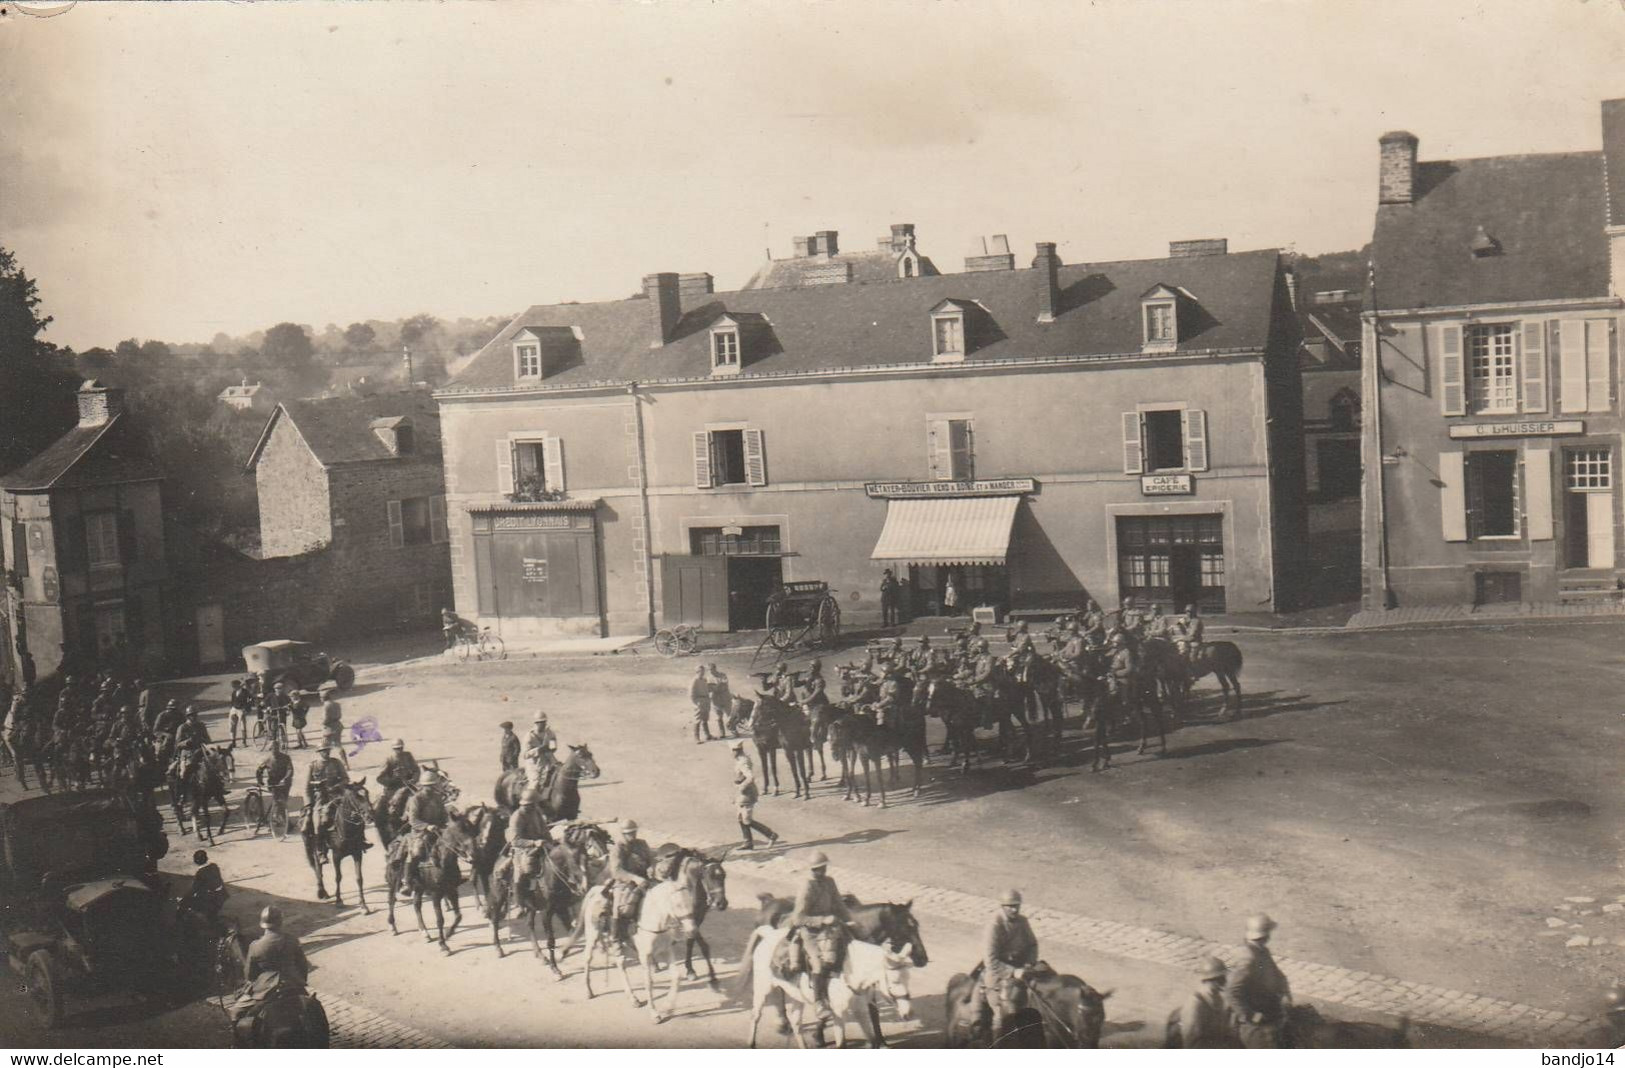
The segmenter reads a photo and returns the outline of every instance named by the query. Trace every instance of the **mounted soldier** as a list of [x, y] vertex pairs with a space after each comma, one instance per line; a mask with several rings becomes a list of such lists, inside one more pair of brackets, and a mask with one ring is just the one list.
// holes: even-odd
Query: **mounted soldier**
[[202, 755], [203, 748], [209, 744], [210, 740], [206, 726], [199, 720], [196, 704], [189, 704], [186, 708], [185, 719], [175, 731], [176, 762], [182, 778], [189, 777]]
[[515, 812], [511, 826], [511, 845], [515, 891], [522, 891], [533, 883], [540, 873], [542, 857], [551, 841], [547, 817], [542, 804], [542, 796], [536, 788], [528, 786], [521, 797], [521, 807]]
[[789, 933], [784, 942], [798, 946], [806, 971], [810, 974], [819, 1021], [827, 1023], [836, 1019], [829, 1001], [829, 986], [832, 977], [841, 971], [851, 936], [847, 928], [850, 916], [835, 881], [827, 875], [828, 857], [819, 850], [809, 860], [809, 877], [799, 892], [787, 922]]
[[628, 819], [620, 826], [621, 838], [614, 844], [604, 879], [607, 887], [611, 908], [604, 913], [611, 937], [618, 942], [625, 942], [630, 935], [630, 921], [636, 918], [644, 892], [653, 882], [651, 875], [654, 858], [649, 846], [637, 836], [638, 826], [635, 820]]
[[1189, 663], [1194, 663], [1201, 654], [1205, 639], [1205, 625], [1195, 604], [1187, 604], [1183, 613], [1175, 622], [1173, 636], [1179, 651]]
[[1145, 617], [1144, 611], [1139, 607], [1133, 595], [1128, 595], [1123, 598], [1118, 614], [1118, 629], [1132, 635], [1136, 640], [1140, 635]]
[[1182, 1007], [1175, 1012], [1168, 1022], [1166, 1048], [1240, 1048], [1240, 1043], [1235, 1015], [1224, 994], [1227, 972], [1225, 964], [1216, 957], [1206, 956], [1199, 962], [1195, 972], [1198, 984]]
[[392, 752], [375, 776], [375, 780], [384, 791], [388, 802], [382, 811], [397, 812], [399, 795], [404, 791], [415, 790], [421, 778], [421, 770], [412, 753], [407, 750], [403, 739], [397, 739], [392, 746]]
[[1171, 621], [1163, 615], [1161, 604], [1154, 604], [1151, 609], [1142, 626], [1142, 638], [1159, 638], [1166, 639], [1170, 637], [1171, 629]]
[[814, 658], [809, 665], [805, 679], [800, 681], [799, 702], [809, 715], [826, 713], [829, 705], [826, 680], [822, 676], [822, 659]]
[[992, 920], [985, 939], [978, 996], [992, 1013], [991, 1037], [1001, 1036], [1008, 1006], [1020, 999], [1022, 983], [1038, 962], [1038, 945], [1028, 920], [1021, 915], [1022, 897], [1018, 890], [1010, 889], [1001, 896], [999, 913]]
[[1085, 635], [1098, 633], [1103, 641], [1105, 632], [1105, 614], [1095, 600], [1088, 599], [1079, 615], [1080, 628]]
[[425, 774], [422, 787], [414, 792], [408, 804], [406, 814], [410, 832], [404, 851], [408, 878], [416, 879], [414, 873], [418, 865], [427, 859], [440, 832], [448, 823], [442, 775], [437, 768], [430, 767]]
[[911, 657], [911, 666], [916, 673], [925, 673], [930, 668], [933, 658], [933, 651], [929, 635], [921, 635], [918, 645]]
[[529, 785], [534, 786], [545, 795], [558, 764], [556, 757], [557, 737], [549, 725], [546, 712], [538, 711], [533, 719], [533, 724], [525, 743], [524, 758]]
[[245, 985], [229, 1011], [234, 1031], [242, 1045], [248, 1045], [253, 1018], [264, 1004], [274, 998], [304, 992], [310, 967], [297, 938], [282, 932], [283, 916], [279, 907], [270, 904], [261, 911], [260, 922], [263, 934], [248, 947], [245, 965]]
[[342, 790], [348, 783], [347, 771], [339, 761], [331, 756], [331, 746], [320, 746], [317, 751], [317, 759], [309, 765], [305, 788], [305, 827], [308, 832], [324, 834], [331, 824], [333, 812]]
[[1108, 694], [1115, 709], [1125, 715], [1133, 704], [1133, 689], [1138, 670], [1138, 655], [1125, 630], [1116, 630], [1109, 637], [1107, 643], [1107, 661], [1105, 678]]
[[1246, 940], [1240, 948], [1236, 965], [1230, 972], [1226, 989], [1226, 997], [1238, 1017], [1240, 1040], [1246, 1048], [1277, 1048], [1281, 1046], [1282, 1033], [1292, 1001], [1289, 982], [1275, 961], [1267, 945], [1276, 924], [1268, 915], [1260, 913], [1248, 918]]

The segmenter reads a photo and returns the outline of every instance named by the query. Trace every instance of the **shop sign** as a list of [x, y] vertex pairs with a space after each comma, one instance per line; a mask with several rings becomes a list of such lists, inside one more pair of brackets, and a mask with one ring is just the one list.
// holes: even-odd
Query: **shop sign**
[[1188, 495], [1194, 493], [1194, 485], [1192, 476], [1186, 472], [1176, 474], [1154, 474], [1140, 476], [1142, 495]]
[[725, 526], [720, 529], [723, 536], [739, 537], [743, 535], [743, 527], [735, 525], [733, 526]]
[[492, 530], [568, 529], [572, 526], [572, 517], [567, 514], [517, 514], [515, 515], [497, 515], [492, 517]]
[[1507, 437], [1576, 435], [1584, 433], [1584, 420], [1563, 420], [1559, 421], [1523, 421], [1488, 423], [1458, 424], [1449, 426], [1449, 437], [1453, 439], [1465, 439]]
[[44, 570], [42, 576], [42, 586], [43, 598], [46, 603], [53, 604], [57, 603], [59, 594], [59, 583], [57, 571], [54, 567], [47, 566]]
[[547, 558], [534, 558], [524, 557], [522, 561], [522, 578], [524, 582], [539, 583], [545, 583], [547, 579]]
[[865, 491], [868, 497], [890, 499], [976, 496], [1003, 496], [1036, 492], [1036, 480], [1029, 478], [1007, 478], [979, 480], [940, 480], [917, 482], [874, 482], [865, 484]]

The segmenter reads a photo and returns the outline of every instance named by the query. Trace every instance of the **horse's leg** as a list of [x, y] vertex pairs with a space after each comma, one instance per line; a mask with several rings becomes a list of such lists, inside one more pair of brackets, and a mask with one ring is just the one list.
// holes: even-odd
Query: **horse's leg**
[[[1216, 672], [1217, 676], [1223, 681], [1227, 678], [1233, 690], [1233, 706], [1228, 719], [1235, 720], [1241, 718], [1242, 708], [1242, 690], [1239, 678], [1239, 672], [1232, 672], [1226, 673]], [[1227, 690], [1225, 698], [1227, 705], [1232, 701], [1231, 695]]]
[[[884, 756], [877, 756], [875, 762], [875, 778], [880, 790], [880, 807], [883, 809], [887, 807]], [[891, 754], [894, 786], [896, 781], [895, 773], [896, 763], [895, 753]]]
[[864, 1016], [860, 1016], [860, 1028], [865, 1015], [869, 1024], [867, 1037], [872, 1048], [888, 1048], [882, 1030], [878, 1006], [872, 998], [867, 1004], [867, 1012]]
[[664, 1019], [675, 1015], [677, 1002], [682, 978], [682, 974], [676, 966], [676, 936], [674, 932], [668, 939], [667, 955], [668, 959], [668, 970], [671, 976], [670, 1001], [663, 1015]]
[[539, 960], [542, 956], [541, 948], [536, 931], [536, 916], [537, 910], [533, 903], [526, 903], [526, 909], [527, 927], [533, 948], [533, 955]]
[[445, 924], [444, 908], [441, 893], [437, 890], [430, 895], [436, 919], [436, 939], [431, 939], [431, 941], [437, 940], [443, 954], [450, 955], [450, 949], [447, 943], [447, 934]]
[[[543, 922], [547, 943], [547, 964], [554, 977], [555, 981], [562, 981], [563, 975], [557, 965], [555, 938], [553, 923], [555, 908], [551, 898], [544, 907], [543, 914]], [[567, 909], [564, 918], [568, 920]]]
[[342, 893], [342, 865], [343, 855], [336, 848], [332, 854], [335, 872], [334, 901], [335, 908], [343, 908]]
[[226, 823], [229, 817], [230, 811], [229, 802], [223, 792], [217, 798], [221, 804], [222, 810], [222, 815], [220, 828], [214, 833], [224, 834], [226, 827]]
[[433, 941], [433, 936], [429, 934], [424, 924], [421, 909], [423, 894], [421, 890], [413, 889], [412, 894], [412, 900], [414, 912], [416, 919], [418, 932], [424, 935], [426, 941]]
[[[720, 990], [720, 986], [716, 976], [707, 941], [706, 941], [697, 927], [691, 939], [691, 944], [697, 942], [707, 967], [708, 976], [707, 981], [709, 987], [713, 990]], [[690, 970], [690, 975], [694, 974]]]
[[366, 901], [365, 897], [362, 870], [363, 853], [357, 852], [353, 857], [355, 872], [356, 892], [361, 906], [365, 915], [371, 915], [371, 910]]
[[460, 901], [460, 880], [452, 885], [445, 898], [451, 909], [452, 921], [443, 939], [454, 936], [461, 922], [462, 916]]

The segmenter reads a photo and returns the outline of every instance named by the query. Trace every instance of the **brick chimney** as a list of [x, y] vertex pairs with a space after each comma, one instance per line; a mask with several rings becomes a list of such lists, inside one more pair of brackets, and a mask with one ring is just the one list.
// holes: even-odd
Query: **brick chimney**
[[103, 425], [109, 422], [123, 410], [123, 389], [103, 386], [97, 379], [86, 379], [77, 392], [80, 427], [91, 427]]
[[1419, 139], [1407, 131], [1392, 131], [1380, 137], [1379, 204], [1405, 204], [1413, 201]]
[[1038, 323], [1049, 323], [1055, 320], [1059, 302], [1059, 283], [1058, 276], [1061, 263], [1054, 242], [1038, 242], [1032, 265], [1037, 274], [1039, 290], [1039, 312], [1037, 318]]
[[1603, 152], [1608, 210], [1605, 230], [1609, 241], [1611, 279], [1611, 293], [1615, 296], [1625, 295], [1625, 98], [1601, 102]]
[[1190, 258], [1227, 255], [1227, 238], [1195, 239], [1169, 241], [1169, 258]]
[[659, 273], [645, 276], [643, 280], [644, 291], [650, 306], [652, 334], [650, 349], [661, 348], [672, 340], [676, 325], [681, 315], [680, 275], [673, 273]]
[[700, 272], [698, 273], [687, 273], [679, 275], [679, 291], [682, 307], [689, 308], [703, 302], [698, 299], [714, 294], [714, 279], [710, 273]]
[[792, 238], [793, 250], [793, 255], [798, 258], [804, 258], [812, 255], [815, 242], [815, 238], [811, 236], [798, 236]]
[[966, 273], [1014, 270], [1014, 255], [1010, 250], [1007, 235], [1000, 234], [980, 240], [980, 249], [965, 258], [964, 269]]
[[816, 232], [813, 242], [812, 254], [832, 257], [838, 253], [838, 231], [825, 230]]

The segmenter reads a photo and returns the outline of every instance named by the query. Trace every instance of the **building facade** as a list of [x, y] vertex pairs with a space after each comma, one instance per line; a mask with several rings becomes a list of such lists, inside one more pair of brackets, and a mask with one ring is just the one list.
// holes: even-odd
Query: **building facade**
[[643, 297], [599, 304], [539, 305], [518, 316], [439, 394], [445, 440], [447, 513], [458, 612], [514, 635], [643, 633], [658, 623], [691, 622], [715, 630], [760, 628], [767, 597], [785, 581], [825, 581], [836, 591], [847, 622], [878, 623], [881, 571], [894, 569], [916, 613], [1071, 606], [1087, 595], [1114, 605], [1123, 594], [1229, 612], [1267, 610], [1290, 599], [1303, 528], [1298, 332], [1275, 251], [1228, 254], [1223, 242], [1188, 242], [1160, 260], [1062, 265], [1051, 244], [1040, 244], [1032, 266], [713, 293], [707, 275], [648, 275]]
[[1380, 142], [1380, 191], [1373, 247], [1374, 294], [1365, 322], [1364, 449], [1368, 459], [1363, 501], [1365, 594], [1368, 607], [1440, 603], [1573, 602], [1618, 596], [1622, 543], [1618, 470], [1622, 429], [1619, 342], [1625, 286], [1625, 100], [1602, 104], [1602, 151], [1417, 163], [1418, 140], [1406, 132], [1387, 134]]
[[160, 471], [144, 452], [140, 437], [123, 410], [122, 392], [87, 379], [78, 392], [80, 419], [75, 427], [26, 464], [0, 478], [0, 517], [6, 585], [3, 604], [4, 672], [9, 678], [27, 680], [94, 664], [115, 664], [151, 674], [166, 662], [167, 565]]

